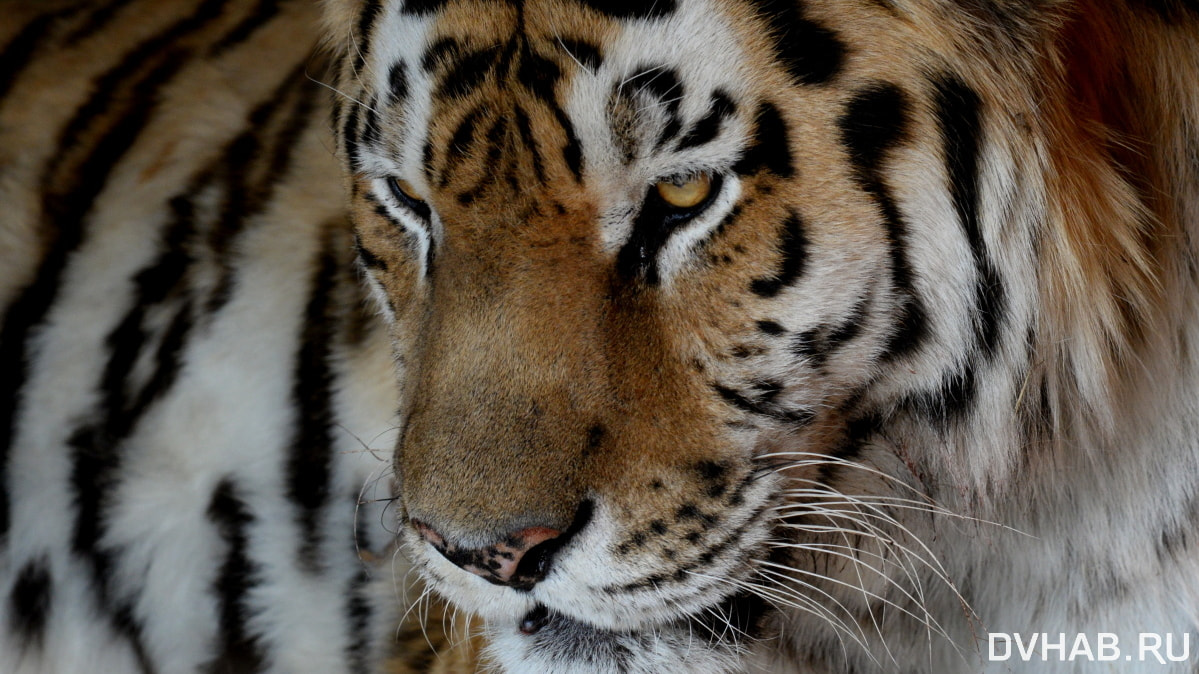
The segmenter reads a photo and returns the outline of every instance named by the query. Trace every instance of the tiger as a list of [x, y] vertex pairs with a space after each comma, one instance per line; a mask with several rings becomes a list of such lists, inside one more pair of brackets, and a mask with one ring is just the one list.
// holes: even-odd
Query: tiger
[[0, 672], [296, 672], [711, 673], [1199, 671], [1199, 296], [1199, 5], [1189, 0], [879, 0], [4, 0], [0, 39], [0, 397]]

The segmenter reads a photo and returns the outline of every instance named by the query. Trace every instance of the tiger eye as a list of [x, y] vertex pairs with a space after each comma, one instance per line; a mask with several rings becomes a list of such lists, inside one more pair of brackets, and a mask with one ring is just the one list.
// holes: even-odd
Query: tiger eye
[[420, 197], [415, 189], [408, 181], [397, 178], [391, 178], [394, 187], [404, 194], [404, 196], [413, 201], [423, 203], [424, 199]]
[[712, 180], [708, 174], [699, 174], [697, 175], [658, 182], [656, 188], [659, 195], [666, 203], [676, 208], [692, 208], [704, 202], [711, 192]]

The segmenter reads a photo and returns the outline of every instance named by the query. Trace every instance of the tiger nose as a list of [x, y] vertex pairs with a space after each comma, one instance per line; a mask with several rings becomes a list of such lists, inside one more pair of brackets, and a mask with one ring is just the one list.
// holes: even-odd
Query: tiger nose
[[513, 533], [497, 543], [481, 548], [464, 548], [448, 540], [425, 523], [413, 519], [413, 525], [424, 540], [431, 544], [439, 553], [461, 568], [482, 577], [492, 583], [520, 589], [529, 589], [542, 580], [549, 571], [552, 558], [563, 542], [559, 540], [563, 532], [547, 527], [529, 527]]

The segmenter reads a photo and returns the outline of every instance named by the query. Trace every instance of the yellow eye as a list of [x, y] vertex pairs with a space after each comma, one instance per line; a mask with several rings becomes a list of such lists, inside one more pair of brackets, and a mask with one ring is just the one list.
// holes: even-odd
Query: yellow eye
[[712, 189], [712, 179], [707, 173], [661, 181], [656, 184], [657, 193], [668, 205], [681, 209], [692, 208], [704, 202], [710, 194]]
[[424, 201], [410, 183], [405, 180], [393, 177], [390, 181], [393, 191], [398, 191], [404, 197], [414, 202], [423, 203]]

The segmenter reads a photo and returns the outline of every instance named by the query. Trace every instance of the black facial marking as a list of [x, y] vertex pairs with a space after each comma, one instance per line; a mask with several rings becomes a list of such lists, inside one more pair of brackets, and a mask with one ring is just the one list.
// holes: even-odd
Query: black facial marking
[[726, 474], [729, 468], [726, 463], [706, 460], [700, 462], [695, 465], [695, 470], [703, 480], [715, 480], [723, 478]]
[[949, 427], [950, 423], [960, 418], [968, 411], [976, 393], [976, 376], [974, 367], [968, 363], [959, 370], [945, 374], [941, 386], [936, 390], [916, 393], [909, 395], [901, 402], [901, 406], [923, 416], [936, 425], [943, 431]]
[[[496, 117], [483, 138], [487, 148], [484, 164], [490, 167], [498, 166], [502, 151], [502, 142], [507, 130], [507, 119], [503, 117]], [[466, 205], [470, 204], [482, 194], [488, 187], [496, 182], [497, 176], [497, 171], [493, 169], [485, 172], [481, 178], [468, 189], [456, 195], [459, 203]]]
[[361, 158], [359, 146], [359, 125], [362, 112], [362, 106], [350, 105], [342, 127], [342, 143], [349, 165], [355, 169], [361, 167]]
[[598, 12], [615, 19], [657, 19], [670, 15], [676, 11], [676, 0], [577, 0], [582, 4]]
[[560, 38], [560, 45], [565, 49], [572, 59], [580, 63], [586, 68], [594, 73], [602, 66], [603, 56], [599, 47], [591, 42], [582, 39]]
[[431, 14], [442, 10], [448, 4], [448, 0], [405, 0], [401, 10], [404, 14], [421, 16]]
[[582, 181], [582, 169], [583, 165], [582, 146], [572, 123], [562, 110], [555, 105], [553, 109], [556, 119], [566, 136], [566, 144], [561, 150], [563, 157], [576, 181]]
[[762, 332], [768, 335], [774, 336], [782, 334], [786, 332], [786, 330], [782, 325], [775, 321], [771, 320], [761, 320], [756, 322], [757, 328]]
[[804, 409], [786, 409], [774, 404], [774, 394], [765, 398], [752, 399], [743, 392], [718, 384], [713, 384], [713, 389], [721, 398], [735, 407], [746, 412], [765, 417], [791, 425], [804, 425], [811, 421], [814, 415], [812, 411]]
[[751, 291], [760, 297], [769, 298], [776, 296], [780, 291], [794, 283], [804, 271], [807, 255], [808, 243], [803, 222], [798, 214], [792, 211], [784, 222], [779, 246], [782, 257], [778, 270], [773, 276], [753, 280], [750, 285]]
[[388, 77], [389, 85], [389, 100], [390, 104], [394, 105], [401, 102], [406, 99], [409, 93], [409, 82], [407, 68], [403, 61], [397, 61], [391, 66]]
[[535, 137], [533, 133], [528, 115], [522, 107], [517, 104], [514, 114], [518, 136], [529, 152], [536, 181], [540, 184], [544, 184], [545, 176], [542, 156]]
[[895, 321], [896, 328], [884, 353], [885, 358], [892, 359], [914, 351], [927, 335], [926, 313], [923, 302], [914, 292], [913, 275], [907, 256], [907, 226], [883, 178], [883, 163], [889, 151], [906, 139], [909, 103], [901, 90], [893, 84], [879, 83], [864, 88], [853, 97], [839, 121], [842, 137], [855, 172], [855, 178], [864, 191], [871, 195], [881, 210], [890, 245], [891, 269], [891, 282], [898, 296], [898, 303]]
[[452, 37], [445, 37], [437, 40], [426, 49], [421, 61], [421, 68], [430, 73], [445, 63], [452, 61], [460, 50], [460, 43]]
[[365, 64], [366, 59], [370, 52], [373, 27], [383, 8], [380, 0], [365, 0], [357, 24], [355, 37], [358, 41], [356, 48], [355, 72], [361, 72]]
[[682, 123], [679, 113], [681, 102], [685, 94], [684, 87], [678, 73], [674, 69], [662, 66], [651, 66], [643, 65], [637, 69], [638, 74], [627, 80], [624, 84], [628, 89], [641, 92], [650, 97], [666, 109], [667, 121], [656, 143], [656, 147], [660, 148], [678, 135], [682, 128]]
[[517, 77], [520, 83], [541, 100], [553, 103], [555, 98], [555, 88], [562, 75], [561, 69], [557, 63], [531, 51], [526, 50], [522, 52], [520, 65], [517, 71]]
[[725, 120], [732, 118], [736, 112], [736, 105], [725, 92], [718, 90], [713, 92], [711, 106], [707, 114], [693, 125], [691, 129], [684, 136], [680, 138], [676, 146], [676, 150], [681, 150], [701, 146], [710, 142], [716, 138]]
[[769, 102], [762, 102], [757, 110], [754, 134], [745, 153], [734, 166], [733, 170], [740, 175], [747, 176], [766, 171], [784, 178], [791, 178], [795, 173], [790, 145], [789, 130], [777, 107]]
[[606, 432], [603, 425], [597, 424], [590, 427], [587, 433], [586, 448], [586, 452], [590, 453], [596, 450], [602, 445]]
[[453, 64], [440, 79], [437, 93], [438, 97], [453, 98], [464, 97], [477, 89], [496, 67], [499, 47], [485, 49], [469, 52], [454, 59]]
[[988, 358], [994, 357], [1005, 312], [1005, 290], [995, 266], [988, 253], [981, 231], [978, 174], [979, 149], [984, 141], [981, 123], [981, 102], [977, 93], [956, 77], [945, 76], [934, 80], [936, 114], [944, 144], [950, 190], [959, 221], [965, 232], [977, 273], [975, 297], [978, 308], [975, 318], [976, 342]]
[[839, 72], [845, 59], [846, 47], [833, 31], [806, 18], [803, 11], [803, 4], [794, 0], [753, 0], [754, 5], [769, 24], [777, 58], [795, 81], [800, 84], [815, 85], [827, 83]]
[[719, 516], [705, 513], [699, 509], [697, 505], [693, 504], [684, 504], [677, 509], [675, 515], [676, 521], [681, 522], [694, 521], [699, 522], [709, 527], [717, 525], [720, 521]]
[[452, 135], [449, 144], [446, 149], [445, 160], [438, 182], [439, 186], [444, 187], [450, 182], [454, 168], [462, 162], [470, 153], [475, 141], [475, 134], [476, 126], [483, 116], [484, 111], [483, 107], [476, 107], [466, 114], [459, 123]]
[[365, 111], [362, 124], [361, 142], [370, 147], [377, 147], [381, 137], [379, 114], [377, 111], [377, 101], [372, 99], [368, 105], [364, 106]]
[[702, 212], [720, 192], [722, 183], [719, 174], [713, 176], [708, 198], [702, 203], [690, 208], [681, 210], [667, 203], [651, 187], [635, 220], [628, 240], [617, 254], [616, 267], [620, 280], [639, 280], [652, 287], [660, 282], [657, 257], [662, 247], [677, 228], [685, 224]]
[[870, 299], [864, 298], [857, 302], [846, 318], [837, 325], [820, 325], [800, 333], [794, 337], [791, 347], [793, 353], [807, 359], [813, 367], [822, 368], [833, 353], [860, 334], [866, 318], [866, 312]]
[[755, 390], [759, 392], [758, 399], [763, 402], [771, 402], [785, 388], [781, 382], [775, 380], [755, 381], [752, 386]]

